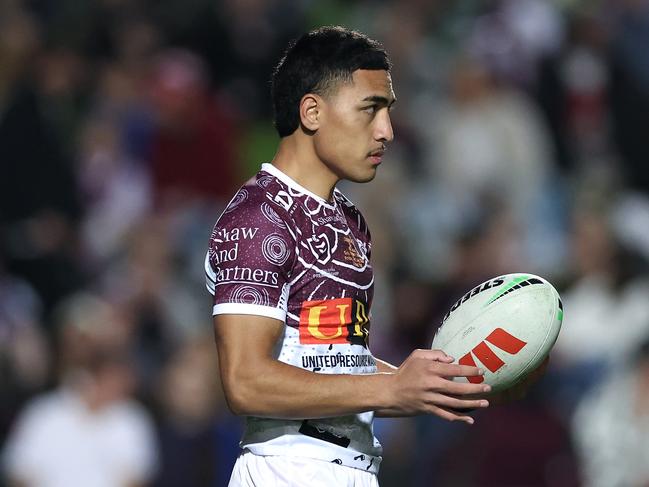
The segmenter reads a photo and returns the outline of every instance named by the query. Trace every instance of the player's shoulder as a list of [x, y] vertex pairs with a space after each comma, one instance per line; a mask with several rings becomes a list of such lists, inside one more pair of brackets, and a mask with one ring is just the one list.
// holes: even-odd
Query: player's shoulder
[[279, 180], [262, 169], [240, 188], [226, 207], [219, 221], [219, 225], [229, 225], [250, 222], [255, 220], [261, 215], [267, 220], [278, 225], [290, 221], [290, 215], [285, 206], [281, 204], [281, 196], [285, 188]]
[[242, 240], [239, 245], [256, 245], [268, 238], [282, 238], [288, 242], [296, 240], [298, 233], [295, 222], [286, 206], [282, 204], [283, 186], [277, 179], [267, 172], [262, 170], [245, 183], [234, 196], [217, 221], [210, 236], [210, 249], [208, 254], [211, 258], [217, 250], [231, 244], [227, 243]]

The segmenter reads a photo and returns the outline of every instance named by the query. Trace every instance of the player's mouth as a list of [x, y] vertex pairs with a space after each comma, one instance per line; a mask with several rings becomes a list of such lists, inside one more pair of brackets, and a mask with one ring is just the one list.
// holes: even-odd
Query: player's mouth
[[369, 158], [374, 165], [379, 165], [382, 161], [383, 156], [385, 151], [386, 150], [382, 148], [371, 152], [369, 154]]

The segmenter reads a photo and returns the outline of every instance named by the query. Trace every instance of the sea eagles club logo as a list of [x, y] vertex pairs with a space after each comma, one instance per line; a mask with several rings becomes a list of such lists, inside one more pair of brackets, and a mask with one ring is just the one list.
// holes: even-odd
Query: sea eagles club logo
[[344, 257], [346, 261], [351, 262], [354, 266], [359, 268], [363, 267], [365, 261], [359, 252], [357, 246], [355, 239], [349, 236], [345, 236], [343, 239], [347, 245], [347, 249], [344, 250]]
[[[516, 355], [528, 343], [513, 336], [501, 328], [497, 328], [470, 351], [461, 358], [458, 362], [462, 365], [476, 366], [473, 354], [490, 372], [494, 373], [506, 364], [493, 352], [486, 342], [512, 355]], [[471, 376], [466, 378], [472, 383], [482, 383], [484, 380], [483, 376]]]
[[299, 331], [300, 344], [343, 344], [348, 343], [361, 345], [367, 348], [369, 333], [368, 305], [362, 301], [349, 297], [331, 300], [309, 301], [303, 302], [300, 314]]

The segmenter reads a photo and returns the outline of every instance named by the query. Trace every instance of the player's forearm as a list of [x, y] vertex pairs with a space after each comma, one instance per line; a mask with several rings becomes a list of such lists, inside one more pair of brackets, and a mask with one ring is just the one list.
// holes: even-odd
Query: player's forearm
[[[388, 408], [375, 409], [375, 415], [378, 417], [404, 417], [403, 411], [397, 408]], [[378, 371], [384, 373], [395, 373], [399, 368], [385, 361], [375, 358], [377, 366]]]
[[[402, 411], [392, 408], [384, 408], [380, 409], [376, 409], [374, 414], [378, 417], [400, 417], [404, 416]], [[389, 363], [379, 359], [376, 359], [377, 367], [378, 371], [384, 373], [395, 373], [398, 369], [397, 367]]]
[[274, 360], [270, 360], [248, 370], [226, 371], [222, 370], [222, 379], [228, 403], [235, 414], [265, 417], [299, 419], [338, 416], [385, 408], [390, 406], [391, 375], [382, 373], [363, 375], [320, 374], [305, 370]]

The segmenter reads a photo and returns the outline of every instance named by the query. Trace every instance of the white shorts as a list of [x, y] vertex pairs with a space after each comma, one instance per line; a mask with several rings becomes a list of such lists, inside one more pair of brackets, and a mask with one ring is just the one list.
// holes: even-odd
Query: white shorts
[[314, 459], [302, 457], [276, 456], [259, 456], [246, 450], [237, 458], [228, 487], [379, 487], [378, 480], [375, 474], [358, 469]]

